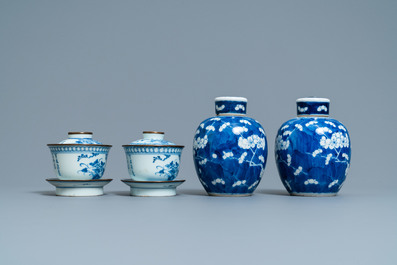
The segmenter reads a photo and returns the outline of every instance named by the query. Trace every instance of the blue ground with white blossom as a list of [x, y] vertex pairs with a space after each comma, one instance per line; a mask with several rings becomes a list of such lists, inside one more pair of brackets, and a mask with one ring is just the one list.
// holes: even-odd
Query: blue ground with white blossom
[[316, 117], [302, 117], [290, 120], [283, 124], [276, 137], [275, 150], [276, 161], [281, 179], [288, 192], [293, 193], [337, 193], [341, 187], [347, 175], [350, 164], [351, 149], [350, 148], [350, 139], [346, 128], [338, 121], [333, 119]]
[[255, 190], [259, 183], [265, 168], [267, 157], [267, 144], [265, 132], [260, 124], [253, 119], [245, 117], [235, 117], [221, 116], [208, 119], [201, 123], [196, 132], [193, 145], [194, 160], [197, 173], [202, 184], [208, 193], [223, 194], [250, 194]]

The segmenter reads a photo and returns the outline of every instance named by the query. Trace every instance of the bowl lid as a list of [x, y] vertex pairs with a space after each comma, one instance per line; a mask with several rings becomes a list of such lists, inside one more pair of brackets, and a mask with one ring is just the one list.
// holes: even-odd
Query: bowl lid
[[143, 139], [140, 139], [132, 142], [127, 145], [122, 145], [125, 146], [156, 146], [171, 147], [182, 148], [185, 146], [176, 145], [175, 143], [168, 141], [164, 140], [164, 132], [154, 131], [144, 131], [143, 134]]
[[69, 132], [68, 135], [68, 139], [63, 140], [57, 144], [48, 144], [48, 146], [65, 145], [85, 145], [89, 146], [92, 145], [109, 146], [111, 145], [105, 145], [100, 142], [93, 139], [92, 138], [92, 132]]

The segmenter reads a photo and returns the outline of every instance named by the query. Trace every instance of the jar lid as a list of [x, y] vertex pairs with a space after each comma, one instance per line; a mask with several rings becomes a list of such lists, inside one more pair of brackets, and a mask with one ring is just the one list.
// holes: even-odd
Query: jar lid
[[246, 112], [247, 104], [247, 98], [241, 97], [236, 97], [225, 96], [221, 97], [216, 97], [215, 100], [215, 111], [216, 115], [223, 116], [239, 116], [237, 115], [245, 116]]
[[297, 108], [297, 115], [300, 116], [328, 116], [329, 114], [329, 108], [330, 100], [326, 98], [310, 97], [306, 97], [304, 98], [300, 98], [296, 100]]

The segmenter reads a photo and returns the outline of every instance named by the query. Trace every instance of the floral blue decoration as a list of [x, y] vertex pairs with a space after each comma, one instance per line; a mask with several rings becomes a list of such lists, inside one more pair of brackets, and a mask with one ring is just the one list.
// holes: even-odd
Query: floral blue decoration
[[163, 161], [167, 160], [171, 155], [167, 155], [169, 154], [161, 156], [160, 155], [155, 157], [153, 157], [153, 163], [154, 163], [158, 160]]
[[77, 161], [78, 163], [81, 159], [86, 158], [91, 158], [95, 157], [99, 155], [99, 153], [93, 153], [91, 154], [82, 154], [78, 156]]
[[92, 162], [86, 163], [80, 163], [80, 167], [82, 167], [82, 168], [79, 172], [86, 174], [87, 174], [93, 178], [91, 179], [99, 179], [103, 175], [105, 168], [105, 162], [101, 159], [97, 159]]
[[[154, 174], [161, 176], [167, 176], [168, 180], [173, 180], [178, 173], [179, 169], [179, 163], [176, 161], [171, 161], [171, 162], [163, 166], [160, 165], [156, 167], [159, 170]], [[164, 161], [163, 159], [162, 161]]]

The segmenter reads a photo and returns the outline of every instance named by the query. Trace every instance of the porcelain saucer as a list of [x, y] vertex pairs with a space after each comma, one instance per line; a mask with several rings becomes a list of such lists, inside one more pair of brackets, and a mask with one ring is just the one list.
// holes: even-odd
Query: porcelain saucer
[[83, 180], [62, 180], [58, 178], [52, 178], [46, 179], [49, 183], [56, 187], [56, 196], [68, 196], [72, 197], [85, 196], [98, 196], [104, 194], [103, 187], [113, 180], [111, 179], [105, 179]]
[[125, 183], [126, 185], [130, 186], [130, 192], [131, 196], [176, 196], [176, 187], [182, 184], [185, 180], [160, 181], [135, 181], [131, 179], [122, 179], [121, 181]]

